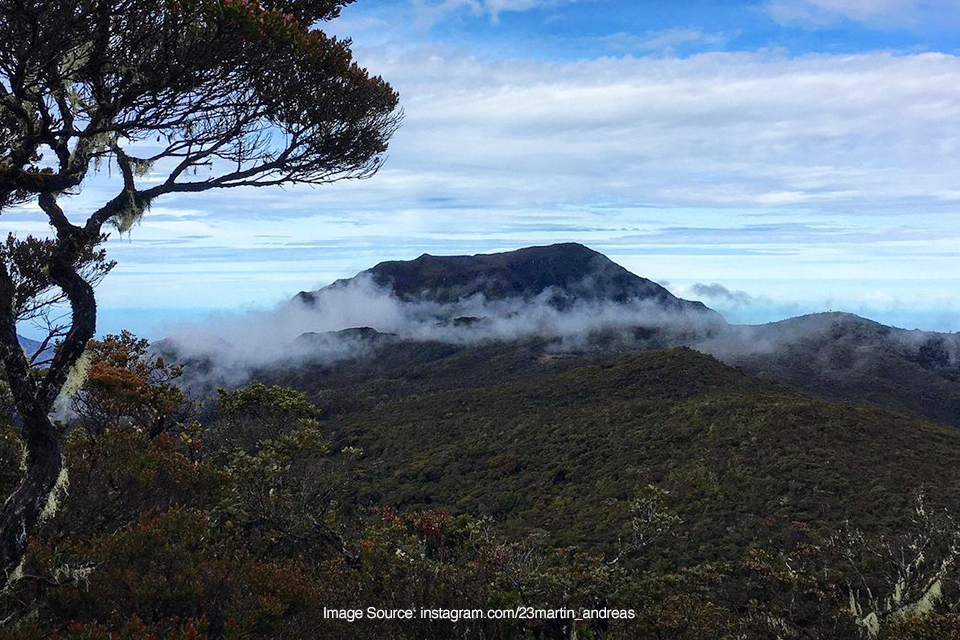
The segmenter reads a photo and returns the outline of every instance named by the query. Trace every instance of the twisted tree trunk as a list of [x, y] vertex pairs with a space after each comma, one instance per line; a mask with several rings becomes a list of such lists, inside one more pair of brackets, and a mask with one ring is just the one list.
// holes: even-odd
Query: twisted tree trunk
[[[15, 323], [8, 323], [4, 317], [0, 342], [0, 347], [17, 414], [17, 424], [24, 447], [24, 464], [26, 471], [18, 488], [7, 500], [0, 515], [0, 588], [6, 587], [20, 564], [27, 548], [28, 537], [40, 520], [55, 490], [62, 468], [62, 461], [60, 440], [46, 410], [38, 401], [37, 390], [25, 365], [25, 358], [17, 340]], [[24, 367], [17, 369], [17, 360], [24, 360]]]
[[[48, 416], [68, 376], [96, 331], [96, 304], [91, 285], [78, 274], [76, 267], [78, 257], [91, 236], [75, 228], [58, 228], [58, 248], [49, 265], [50, 279], [68, 295], [72, 311], [71, 328], [39, 384], [34, 378], [17, 334], [17, 294], [14, 280], [4, 264], [0, 263], [0, 358], [14, 401], [16, 423], [24, 448], [25, 473], [19, 486], [7, 500], [0, 514], [0, 589], [6, 588], [13, 580], [26, 552], [30, 535], [44, 516], [49, 507], [53, 507], [63, 467], [61, 435]], [[56, 207], [51, 198], [45, 203], [41, 197], [41, 204]]]

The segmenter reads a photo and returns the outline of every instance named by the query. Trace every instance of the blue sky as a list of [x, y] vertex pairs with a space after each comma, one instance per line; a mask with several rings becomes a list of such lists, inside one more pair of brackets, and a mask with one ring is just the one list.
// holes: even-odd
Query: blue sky
[[[132, 234], [112, 237], [107, 248], [120, 265], [100, 287], [102, 331], [129, 328], [156, 339], [179, 318], [195, 319], [211, 311], [267, 306], [388, 259], [410, 259], [422, 254], [478, 253], [563, 241], [580, 241], [686, 297], [698, 297], [739, 322], [765, 321], [817, 310], [848, 310], [908, 328], [960, 330], [960, 54], [955, 35], [960, 24], [960, 2], [937, 0], [692, 0], [665, 2], [610, 0], [357, 0], [328, 30], [353, 40], [357, 59], [398, 88], [406, 116], [383, 170], [371, 180], [312, 189], [245, 190], [159, 200]], [[102, 174], [68, 204], [78, 218], [114, 191], [116, 176]], [[42, 216], [30, 206], [0, 218], [4, 231], [48, 233]], [[700, 286], [717, 283], [735, 294]]]

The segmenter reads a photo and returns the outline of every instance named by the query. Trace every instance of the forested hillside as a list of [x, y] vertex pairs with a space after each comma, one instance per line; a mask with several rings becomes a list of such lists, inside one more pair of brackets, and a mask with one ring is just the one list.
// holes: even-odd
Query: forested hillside
[[[379, 297], [401, 322], [396, 333], [365, 327], [300, 333], [280, 354], [254, 361], [232, 356], [257, 347], [211, 335], [198, 342], [209, 350], [192, 353], [181, 337], [153, 345], [128, 333], [91, 343], [83, 382], [57, 406], [68, 472], [58, 510], [30, 537], [20, 576], [2, 597], [3, 639], [294, 638], [637, 638], [689, 640], [758, 640], [809, 637], [825, 640], [928, 640], [956, 632], [960, 547], [960, 432], [954, 426], [957, 380], [953, 336], [906, 332], [838, 313], [755, 327], [729, 326], [706, 308], [688, 305], [583, 247], [562, 245], [497, 258], [429, 259], [377, 267], [408, 289], [406, 302], [367, 283], [341, 283], [291, 304], [316, 324], [353, 286]], [[4, 491], [16, 485], [21, 452], [12, 422], [6, 423], [2, 450]], [[593, 278], [570, 280], [569, 260], [590, 262]], [[473, 299], [487, 316], [458, 315]], [[443, 303], [445, 289], [468, 297]]]
[[[682, 348], [609, 358], [595, 364], [578, 364], [542, 357], [511, 380], [509, 365], [488, 357], [470, 360], [476, 368], [488, 366], [490, 375], [477, 384], [447, 361], [412, 368], [398, 379], [376, 378], [346, 390], [311, 389], [320, 409], [328, 412], [327, 432], [335, 446], [360, 446], [365, 452], [348, 487], [359, 505], [388, 504], [411, 509], [441, 505], [458, 513], [490, 515], [512, 532], [539, 526], [559, 545], [574, 544], [607, 552], [625, 535], [623, 514], [636, 493], [651, 485], [659, 488], [685, 521], [683, 542], [698, 560], [718, 560], [755, 541], [762, 522], [771, 516], [835, 527], [848, 518], [876, 528], [891, 527], [914, 491], [926, 486], [938, 503], [960, 506], [960, 473], [952, 462], [960, 452], [960, 430], [871, 408], [821, 401], [781, 386], [759, 381], [694, 351]], [[433, 387], [417, 381], [441, 379], [451, 384]], [[491, 373], [504, 372], [500, 381]]]

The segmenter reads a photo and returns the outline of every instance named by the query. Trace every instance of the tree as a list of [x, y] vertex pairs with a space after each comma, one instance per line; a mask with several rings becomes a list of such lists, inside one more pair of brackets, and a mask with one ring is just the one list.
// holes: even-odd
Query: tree
[[71, 408], [78, 418], [77, 423], [95, 437], [104, 433], [107, 429], [129, 427], [142, 430], [153, 438], [173, 427], [171, 418], [184, 413], [183, 409], [187, 403], [183, 393], [173, 382], [182, 375], [182, 367], [165, 363], [164, 357], [149, 353], [149, 341], [137, 337], [125, 330], [119, 335], [108, 335], [102, 341], [92, 340], [88, 346], [90, 361], [84, 382], [70, 400]]
[[320, 410], [308, 400], [304, 394], [294, 389], [281, 386], [268, 386], [255, 381], [247, 387], [229, 391], [219, 389], [219, 412], [206, 437], [219, 447], [235, 448], [248, 452], [257, 451], [265, 440], [286, 435], [293, 431], [305, 428], [315, 429], [319, 427]]
[[874, 637], [887, 625], [892, 622], [930, 613], [943, 597], [945, 584], [956, 568], [960, 554], [960, 528], [949, 511], [930, 508], [925, 502], [924, 492], [920, 491], [914, 497], [913, 509], [905, 526], [895, 534], [870, 537], [858, 528], [848, 526], [837, 533], [831, 541], [838, 557], [838, 564], [845, 577], [841, 582], [848, 598], [850, 611], [867, 637]]
[[[127, 231], [159, 196], [244, 186], [317, 185], [343, 179], [369, 177], [379, 170], [388, 141], [400, 122], [397, 93], [380, 77], [372, 77], [353, 61], [349, 41], [329, 37], [311, 25], [336, 18], [347, 0], [0, 0], [0, 213], [15, 205], [36, 200], [56, 233], [43, 259], [42, 274], [69, 301], [70, 315], [53, 358], [41, 373], [34, 372], [17, 341], [17, 321], [25, 307], [7, 248], [0, 263], [0, 358], [14, 401], [18, 430], [25, 447], [25, 476], [0, 513], [0, 587], [7, 584], [24, 555], [28, 536], [54, 498], [62, 470], [61, 435], [48, 415], [96, 330], [96, 301], [91, 280], [80, 267], [102, 239], [106, 225]], [[115, 196], [77, 223], [64, 210], [64, 197], [78, 193], [86, 177], [114, 166], [120, 183]]]
[[[47, 365], [55, 340], [64, 338], [69, 328], [69, 312], [63, 309], [63, 303], [67, 301], [66, 295], [52, 280], [47, 266], [57, 248], [56, 240], [29, 237], [20, 240], [13, 234], [9, 234], [0, 254], [12, 282], [17, 302], [16, 317], [18, 323], [27, 323], [44, 332], [45, 336], [37, 348], [27, 355], [31, 365], [43, 366]], [[78, 256], [73, 268], [92, 287], [101, 281], [115, 266], [115, 262], [107, 260], [105, 251], [94, 244], [86, 247]], [[99, 241], [105, 240], [106, 234]]]

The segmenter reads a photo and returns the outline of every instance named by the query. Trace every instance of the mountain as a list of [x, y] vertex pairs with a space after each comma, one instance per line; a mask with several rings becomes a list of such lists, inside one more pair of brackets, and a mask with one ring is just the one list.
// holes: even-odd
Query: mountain
[[[294, 322], [277, 322], [279, 326], [304, 327], [308, 329], [262, 351], [283, 355], [257, 367], [269, 370], [280, 362], [293, 378], [303, 371], [332, 380], [344, 378], [360, 384], [370, 376], [396, 377], [405, 367], [437, 362], [432, 374], [421, 378], [420, 385], [453, 385], [495, 379], [510, 372], [526, 376], [539, 357], [586, 362], [602, 357], [682, 346], [691, 347], [761, 379], [794, 387], [826, 399], [871, 405], [960, 427], [960, 335], [902, 330], [845, 313], [814, 314], [759, 326], [733, 326], [701, 303], [681, 300], [658, 284], [629, 272], [597, 252], [578, 244], [561, 244], [502, 253], [470, 256], [422, 256], [414, 260], [384, 262], [353, 277], [295, 297]], [[256, 349], [256, 345], [215, 345], [216, 340], [203, 336], [196, 341], [207, 350], [227, 355]], [[488, 350], [491, 360], [466, 363], [479, 350]], [[521, 355], [534, 344], [543, 350], [536, 356]], [[316, 329], [311, 328], [311, 313], [317, 313]], [[256, 331], [273, 339], [272, 331]]]
[[491, 343], [460, 348], [428, 343], [417, 353], [401, 342], [391, 342], [386, 352], [394, 362], [407, 358], [407, 367], [385, 367], [383, 358], [365, 359], [359, 368], [315, 366], [274, 372], [273, 381], [301, 388], [322, 409], [324, 429], [336, 447], [362, 447], [364, 455], [342, 486], [349, 489], [339, 499], [361, 505], [387, 504], [406, 509], [441, 507], [460, 513], [491, 516], [499, 526], [514, 533], [541, 528], [556, 544], [611, 549], [626, 532], [628, 503], [647, 486], [655, 484], [685, 523], [671, 553], [707, 561], [735, 557], [737, 550], [757, 542], [767, 519], [810, 522], [827, 529], [849, 519], [872, 531], [890, 527], [917, 487], [928, 486], [932, 503], [960, 507], [960, 469], [953, 463], [960, 452], [960, 430], [868, 407], [825, 401], [791, 388], [759, 380], [692, 349], [678, 348], [615, 356], [553, 356], [548, 341], [536, 340], [511, 345]]
[[[251, 378], [301, 389], [321, 410], [325, 433], [336, 447], [360, 447], [364, 454], [341, 484], [340, 504], [440, 508], [492, 517], [499, 527], [515, 532], [544, 529], [557, 544], [611, 548], [625, 531], [624, 510], [643, 487], [656, 485], [686, 525], [671, 554], [694, 554], [697, 560], [720, 560], [755, 542], [768, 518], [811, 522], [828, 529], [849, 518], [870, 530], [891, 530], [915, 489], [926, 485], [934, 502], [960, 509], [960, 436], [958, 335], [904, 331], [849, 314], [817, 314], [759, 326], [733, 326], [721, 321], [649, 324], [641, 314], [619, 316], [620, 324], [588, 326], [575, 336], [539, 331], [509, 336], [482, 333], [497, 318], [458, 318], [457, 334], [444, 333], [433, 319], [406, 331], [387, 331], [361, 324], [338, 331], [313, 330], [292, 339], [282, 358], [254, 367]], [[590, 304], [629, 306], [638, 299], [711, 319], [718, 316], [701, 304], [685, 302], [580, 245], [557, 245], [494, 255], [442, 258], [425, 256], [409, 262], [388, 262], [298, 299], [321, 315], [325, 292], [346, 290], [366, 278], [404, 304], [447, 305], [475, 296], [543, 303], [562, 314]]]
[[[960, 335], [896, 329], [851, 314], [827, 313], [805, 316], [759, 326], [711, 325], [709, 331], [687, 325], [654, 327], [638, 326], [595, 331], [572, 342], [560, 336], [536, 336], [511, 340], [485, 340], [475, 345], [405, 338], [365, 328], [361, 343], [351, 331], [304, 336], [295, 343], [302, 357], [291, 368], [333, 380], [344, 377], [357, 384], [374, 375], [395, 378], [407, 368], [430, 362], [435, 368], [419, 378], [422, 385], [461, 385], [473, 380], [484, 382], [514, 375], [523, 377], [544, 358], [558, 366], [587, 363], [606, 357], [688, 345], [762, 380], [791, 386], [824, 399], [871, 405], [900, 413], [960, 427]], [[315, 349], [324, 355], [314, 361], [309, 354]], [[332, 352], [340, 356], [337, 362], [330, 361]]]
[[755, 376], [797, 387], [824, 398], [865, 403], [896, 411], [960, 426], [960, 334], [945, 334], [895, 328], [848, 313], [821, 313], [750, 327], [728, 327], [719, 338], [705, 342], [701, 348]]
[[[720, 317], [699, 302], [680, 300], [660, 285], [632, 273], [595, 251], [576, 243], [531, 247], [503, 253], [466, 256], [436, 256], [425, 254], [414, 260], [383, 262], [353, 278], [338, 281], [327, 287], [335, 289], [348, 286], [359, 278], [371, 278], [376, 285], [390, 290], [396, 297], [405, 302], [425, 301], [448, 304], [481, 295], [487, 300], [517, 299], [532, 300], [547, 291], [549, 304], [561, 309], [579, 301], [607, 301], [618, 303], [650, 301], [670, 311], [683, 311]], [[307, 304], [315, 303], [319, 292], [302, 292], [296, 297]]]
[[43, 345], [42, 343], [18, 334], [18, 339], [21, 347], [24, 351], [28, 358], [33, 358], [36, 354], [36, 360], [43, 361], [47, 359], [53, 355], [53, 346], [47, 346], [40, 355], [38, 352]]

